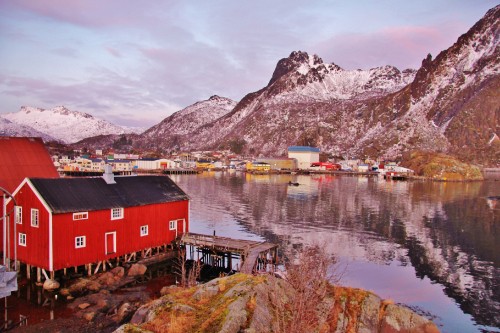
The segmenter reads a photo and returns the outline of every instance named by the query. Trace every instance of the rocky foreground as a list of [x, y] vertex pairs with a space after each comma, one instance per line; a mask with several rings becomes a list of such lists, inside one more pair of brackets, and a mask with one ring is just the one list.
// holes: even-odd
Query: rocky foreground
[[[249, 333], [270, 332], [304, 332], [304, 328], [308, 332], [363, 332], [393, 333], [400, 332], [411, 333], [422, 332], [433, 333], [439, 331], [434, 323], [405, 307], [388, 300], [383, 300], [374, 294], [363, 290], [336, 286], [327, 284], [323, 295], [302, 295], [291, 287], [283, 280], [269, 275], [253, 276], [242, 274], [237, 274], [229, 277], [219, 278], [202, 285], [190, 288], [167, 287], [162, 290], [162, 297], [140, 307], [131, 318], [130, 322], [117, 329], [115, 333], [144, 332], [219, 332], [230, 333], [245, 332]], [[312, 307], [302, 309], [297, 305], [307, 298], [312, 301], [316, 296], [319, 301]]]

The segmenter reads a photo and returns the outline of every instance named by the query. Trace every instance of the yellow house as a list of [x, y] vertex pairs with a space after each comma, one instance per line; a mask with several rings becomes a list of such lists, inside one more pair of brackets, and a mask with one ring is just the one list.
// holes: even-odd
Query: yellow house
[[263, 162], [248, 162], [246, 165], [247, 172], [248, 171], [258, 171], [263, 172], [270, 171], [271, 167], [270, 164]]
[[196, 168], [203, 169], [213, 169], [215, 167], [213, 163], [211, 161], [207, 160], [198, 160], [200, 161], [196, 161]]

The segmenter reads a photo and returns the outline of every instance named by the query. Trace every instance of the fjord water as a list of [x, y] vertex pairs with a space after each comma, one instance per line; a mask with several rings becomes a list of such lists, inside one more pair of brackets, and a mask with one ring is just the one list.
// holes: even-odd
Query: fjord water
[[[308, 245], [321, 245], [338, 259], [340, 271], [345, 270], [340, 284], [370, 290], [382, 297], [404, 304], [434, 320], [443, 332], [500, 332], [500, 203], [490, 197], [500, 196], [500, 182], [496, 181], [458, 183], [419, 181], [388, 181], [375, 177], [364, 177], [321, 175], [256, 175], [227, 171], [223, 172], [207, 172], [197, 175], [172, 175], [172, 179], [190, 196], [190, 231], [244, 239], [263, 240], [278, 243], [283, 253]], [[300, 186], [289, 186], [288, 181], [297, 182]]]

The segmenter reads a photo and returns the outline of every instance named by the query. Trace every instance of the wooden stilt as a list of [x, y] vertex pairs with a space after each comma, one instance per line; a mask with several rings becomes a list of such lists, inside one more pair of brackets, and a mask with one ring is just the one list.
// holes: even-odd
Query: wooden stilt
[[41, 283], [41, 268], [37, 267], [37, 283]]
[[98, 271], [102, 263], [102, 261], [99, 261], [94, 271], [94, 273], [95, 275]]
[[27, 299], [28, 303], [31, 299], [31, 283], [28, 283], [27, 286], [27, 293], [26, 291]]
[[31, 280], [31, 265], [29, 264], [26, 265], [26, 269], [27, 279], [30, 280]]

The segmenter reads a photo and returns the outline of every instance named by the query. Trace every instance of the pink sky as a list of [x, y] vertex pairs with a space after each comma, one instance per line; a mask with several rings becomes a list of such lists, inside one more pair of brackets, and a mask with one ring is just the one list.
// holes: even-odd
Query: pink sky
[[429, 53], [434, 56], [451, 45], [497, 3], [491, 0], [379, 1], [365, 0], [352, 2], [340, 1], [268, 1], [260, 0], [244, 3], [226, 0], [195, 3], [175, 0], [163, 0], [144, 2], [129, 0], [42, 0], [0, 1], [0, 113], [16, 112], [24, 105], [47, 108], [63, 105], [72, 110], [86, 112], [117, 124], [142, 127], [156, 124], [172, 113], [215, 94], [236, 100], [267, 85], [278, 60], [297, 50], [319, 55], [326, 62], [332, 62], [346, 69], [365, 69], [391, 64], [401, 69], [419, 67], [423, 58]]

